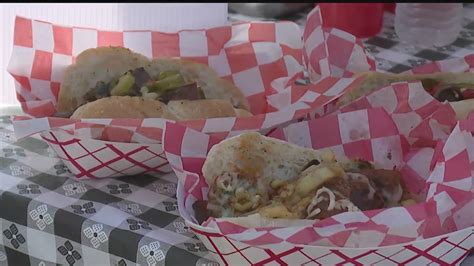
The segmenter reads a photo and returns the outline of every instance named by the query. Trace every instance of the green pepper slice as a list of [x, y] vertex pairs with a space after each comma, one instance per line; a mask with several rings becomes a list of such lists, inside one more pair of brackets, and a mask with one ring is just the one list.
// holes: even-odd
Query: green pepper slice
[[129, 94], [135, 82], [135, 78], [133, 76], [130, 72], [127, 72], [127, 73], [119, 78], [118, 82], [112, 89], [110, 93], [113, 96], [125, 96]]
[[147, 85], [149, 92], [155, 92], [160, 94], [163, 93], [168, 90], [171, 90], [178, 87], [182, 86], [186, 83], [185, 82], [182, 76], [179, 73], [175, 74], [170, 74], [164, 78], [153, 82]]

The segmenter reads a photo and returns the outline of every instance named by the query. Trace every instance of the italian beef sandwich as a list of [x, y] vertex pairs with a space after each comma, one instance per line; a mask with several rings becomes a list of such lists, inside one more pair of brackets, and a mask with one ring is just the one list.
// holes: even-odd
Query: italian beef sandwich
[[86, 50], [79, 54], [75, 63], [67, 67], [60, 88], [57, 107], [59, 115], [76, 119], [87, 118], [164, 118], [172, 120], [189, 120], [222, 117], [251, 116], [249, 104], [242, 92], [232, 83], [219, 77], [212, 69], [205, 65], [187, 60], [167, 58], [156, 58], [151, 60], [144, 56], [122, 47], [100, 47]]
[[254, 132], [249, 132], [227, 139], [213, 146], [209, 152], [202, 169], [203, 175], [209, 187], [208, 201], [197, 201], [194, 206], [197, 220], [202, 223], [209, 217], [241, 217], [256, 214], [268, 218], [320, 220], [343, 212], [362, 211], [408, 205], [420, 201], [421, 196], [409, 192], [399, 171], [378, 168], [374, 163], [362, 160], [336, 157], [332, 150], [315, 150], [301, 147]]
[[468, 116], [470, 112], [474, 111], [474, 72], [468, 72], [456, 73], [448, 72], [429, 74], [400, 74], [384, 73], [372, 71], [357, 73], [356, 77], [362, 77], [362, 83], [358, 86], [349, 91], [337, 100], [336, 105], [339, 107], [346, 105], [376, 90], [390, 85], [391, 83], [407, 81], [421, 81], [424, 89], [439, 101], [443, 102], [447, 101], [455, 111], [457, 119], [464, 119]]

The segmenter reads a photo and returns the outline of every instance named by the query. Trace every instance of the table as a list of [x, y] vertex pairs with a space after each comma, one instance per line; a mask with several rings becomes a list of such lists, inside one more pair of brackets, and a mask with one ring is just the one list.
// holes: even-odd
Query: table
[[[176, 179], [173, 174], [163, 175], [149, 174], [138, 176], [101, 180], [75, 180], [64, 164], [57, 159], [55, 154], [48, 145], [37, 136], [16, 140], [13, 133], [10, 112], [2, 113], [0, 108], [0, 230], [3, 234], [0, 238], [0, 265], [49, 265], [62, 264], [85, 265], [166, 265], [217, 265], [202, 243], [194, 236], [178, 213], [176, 197]], [[474, 4], [466, 4], [465, 12], [464, 27], [458, 39], [452, 45], [430, 49], [422, 49], [399, 43], [393, 28], [393, 14], [386, 13], [383, 30], [375, 37], [365, 40], [366, 48], [377, 58], [378, 68], [382, 71], [398, 73], [429, 61], [463, 56], [474, 52]], [[300, 13], [283, 19], [296, 21], [302, 28], [308, 9]], [[229, 13], [230, 21], [260, 19]], [[470, 256], [463, 264], [472, 265], [473, 256]]]

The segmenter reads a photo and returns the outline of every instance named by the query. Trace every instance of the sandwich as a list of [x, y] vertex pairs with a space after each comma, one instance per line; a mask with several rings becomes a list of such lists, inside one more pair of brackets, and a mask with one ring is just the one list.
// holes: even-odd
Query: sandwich
[[241, 217], [257, 213], [266, 218], [299, 219], [321, 220], [343, 212], [362, 211], [406, 205], [415, 203], [416, 195], [412, 195], [406, 188], [402, 176], [399, 171], [377, 168], [374, 163], [362, 160], [336, 156], [331, 150], [315, 150], [301, 147], [254, 132], [249, 132], [227, 139], [213, 146], [209, 152], [202, 169], [203, 175], [209, 187], [207, 203], [199, 202], [195, 206], [196, 216], [201, 223], [209, 217]]
[[60, 88], [57, 107], [58, 115], [76, 119], [87, 118], [164, 118], [174, 120], [202, 119], [216, 117], [243, 116], [251, 116], [249, 104], [242, 92], [230, 82], [221, 78], [208, 66], [198, 63], [181, 59], [165, 58], [156, 58], [151, 60], [144, 56], [122, 47], [100, 47], [86, 50], [79, 54], [75, 63], [67, 67]]
[[474, 110], [474, 73], [467, 72], [461, 73], [448, 73], [422, 74], [396, 74], [376, 72], [363, 72], [359, 73], [354, 77], [362, 77], [362, 83], [358, 86], [349, 91], [338, 99], [336, 103], [336, 107], [341, 107], [380, 88], [391, 85], [391, 83], [407, 81], [421, 81], [425, 90], [441, 102], [447, 101], [452, 106], [456, 113], [457, 119], [464, 119], [470, 112]]

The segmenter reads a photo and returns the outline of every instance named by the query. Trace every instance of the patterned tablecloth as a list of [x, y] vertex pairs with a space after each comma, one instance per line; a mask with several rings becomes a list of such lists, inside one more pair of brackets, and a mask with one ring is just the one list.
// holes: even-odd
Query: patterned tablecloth
[[[101, 180], [75, 180], [64, 164], [57, 159], [55, 154], [48, 145], [37, 136], [27, 138], [17, 141], [14, 136], [10, 116], [6, 114], [0, 116], [0, 233], [0, 265], [51, 265], [58, 264], [91, 265], [212, 265], [216, 264], [204, 246], [185, 225], [177, 210], [176, 191], [176, 179], [174, 175], [147, 175]], [[383, 30], [375, 37], [365, 40], [366, 47], [377, 59], [379, 70], [398, 73], [429, 61], [464, 56], [474, 52], [474, 4], [466, 4], [463, 28], [459, 37], [452, 45], [430, 49], [423, 49], [400, 43], [393, 29], [393, 14], [386, 13]], [[309, 9], [299, 14], [282, 19], [295, 21], [303, 27], [306, 14]], [[230, 21], [259, 19], [230, 13]]]

